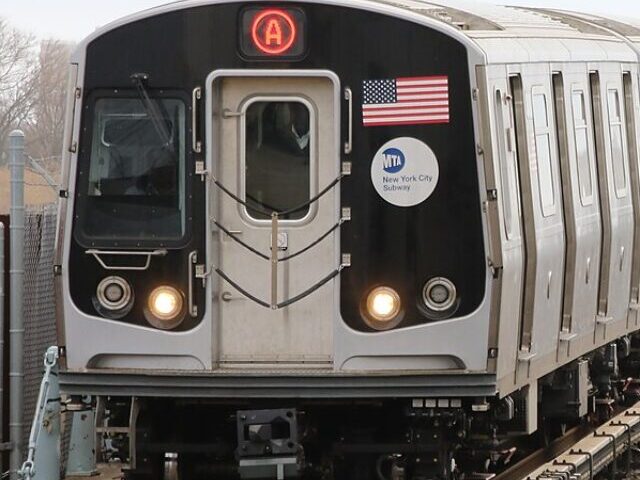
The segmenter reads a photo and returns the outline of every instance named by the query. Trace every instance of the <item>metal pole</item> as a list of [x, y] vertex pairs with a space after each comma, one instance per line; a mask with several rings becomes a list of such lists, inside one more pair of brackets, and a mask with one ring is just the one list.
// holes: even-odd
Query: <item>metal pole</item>
[[22, 464], [23, 422], [23, 388], [24, 366], [23, 350], [24, 345], [23, 302], [24, 278], [24, 239], [25, 223], [24, 192], [24, 169], [25, 165], [24, 150], [24, 132], [16, 130], [9, 134], [9, 157], [11, 192], [10, 223], [10, 371], [10, 418], [9, 423], [12, 448], [10, 456], [10, 480], [17, 480], [17, 473]]
[[272, 221], [271, 244], [271, 307], [274, 311], [277, 309], [278, 299], [278, 228], [278, 213], [273, 212], [271, 217]]
[[77, 476], [88, 477], [97, 475], [96, 462], [96, 436], [95, 413], [92, 404], [92, 397], [83, 397], [84, 410], [73, 412], [72, 422], [66, 469], [66, 476], [73, 477]]
[[[3, 433], [4, 417], [3, 402], [4, 396], [4, 360], [4, 347], [5, 309], [5, 257], [4, 253], [5, 249], [5, 227], [4, 223], [0, 222], [0, 443], [4, 443], [4, 431]], [[4, 467], [1, 460], [0, 462], [0, 466]]]

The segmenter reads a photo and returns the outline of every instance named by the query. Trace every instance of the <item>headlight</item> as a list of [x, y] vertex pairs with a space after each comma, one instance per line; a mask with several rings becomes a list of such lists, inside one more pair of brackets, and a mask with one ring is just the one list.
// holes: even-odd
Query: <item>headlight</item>
[[177, 326], [181, 323], [185, 316], [183, 295], [175, 287], [166, 286], [160, 286], [154, 289], [149, 296], [147, 305], [144, 311], [146, 319], [149, 323], [157, 328], [166, 330], [171, 329]]
[[456, 286], [449, 280], [442, 277], [438, 277], [432, 279], [427, 282], [423, 289], [423, 300], [426, 306], [431, 310], [437, 312], [442, 312], [450, 309], [455, 304], [457, 297]]
[[133, 292], [131, 286], [124, 278], [117, 276], [111, 276], [103, 279], [97, 286], [94, 304], [99, 313], [109, 318], [120, 318], [126, 315], [130, 311], [133, 304]]
[[368, 294], [365, 304], [365, 319], [368, 325], [377, 330], [387, 330], [397, 326], [401, 319], [401, 300], [399, 295], [394, 289], [385, 286], [381, 286], [374, 289]]

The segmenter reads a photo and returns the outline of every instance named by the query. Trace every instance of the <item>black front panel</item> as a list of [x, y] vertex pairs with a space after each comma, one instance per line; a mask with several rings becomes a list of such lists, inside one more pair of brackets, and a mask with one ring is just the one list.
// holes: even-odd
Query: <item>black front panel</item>
[[[353, 153], [340, 159], [353, 163], [352, 175], [344, 179], [341, 186], [342, 205], [352, 209], [352, 220], [342, 227], [342, 252], [352, 254], [352, 266], [341, 273], [341, 310], [344, 320], [355, 329], [368, 331], [361, 314], [362, 300], [372, 288], [382, 285], [393, 287], [401, 296], [404, 313], [399, 328], [442, 319], [443, 315], [432, 314], [422, 307], [422, 288], [433, 277], [446, 277], [455, 284], [460, 301], [444, 317], [468, 315], [481, 304], [485, 287], [485, 264], [472, 118], [469, 67], [465, 48], [452, 38], [422, 26], [379, 14], [350, 8], [311, 4], [287, 4], [286, 8], [300, 8], [304, 14], [305, 36], [304, 54], [293, 59], [274, 55], [251, 59], [241, 52], [243, 12], [255, 4], [236, 3], [201, 7], [168, 13], [123, 26], [93, 41], [88, 47], [85, 86], [85, 102], [96, 89], [132, 88], [131, 73], [142, 72], [149, 74], [148, 89], [177, 89], [188, 95], [195, 86], [204, 86], [208, 75], [216, 69], [320, 69], [334, 71], [343, 86], [353, 90]], [[364, 102], [363, 85], [366, 80], [431, 77], [448, 77], [450, 119], [446, 123], [363, 127], [362, 106]], [[426, 144], [436, 156], [439, 167], [439, 181], [432, 196], [415, 206], [401, 208], [383, 200], [374, 189], [371, 178], [371, 164], [375, 154], [386, 142], [399, 137], [412, 137]], [[199, 180], [194, 183], [193, 214], [193, 234], [187, 248], [203, 251], [204, 200]], [[99, 269], [92, 259], [72, 264], [72, 294], [77, 304], [95, 286], [77, 278]], [[342, 143], [347, 139], [346, 102], [342, 106]], [[73, 259], [83, 258], [78, 244], [74, 244]], [[84, 162], [85, 152], [81, 152], [80, 165]], [[326, 272], [313, 272], [318, 278]], [[199, 125], [206, 121], [202, 113]]]

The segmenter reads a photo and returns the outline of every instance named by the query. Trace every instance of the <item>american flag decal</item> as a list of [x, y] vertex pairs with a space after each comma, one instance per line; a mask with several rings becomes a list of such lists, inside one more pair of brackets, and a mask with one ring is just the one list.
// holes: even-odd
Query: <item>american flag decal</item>
[[372, 126], [430, 124], [444, 124], [450, 122], [449, 109], [449, 89], [447, 76], [427, 76], [423, 77], [409, 77], [392, 79], [370, 80], [363, 81], [363, 125], [367, 127]]

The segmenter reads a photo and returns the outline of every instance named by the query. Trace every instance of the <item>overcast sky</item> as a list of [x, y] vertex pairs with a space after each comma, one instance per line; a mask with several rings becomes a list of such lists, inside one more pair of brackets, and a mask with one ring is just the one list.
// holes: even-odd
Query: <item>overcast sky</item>
[[[167, 0], [0, 0], [0, 16], [7, 18], [13, 25], [31, 32], [42, 38], [49, 37], [73, 41], [78, 41], [99, 27], [128, 14], [147, 8], [167, 3]], [[589, 12], [629, 16], [640, 18], [640, 1], [636, 0], [497, 0], [492, 3], [500, 3], [558, 8]]]

